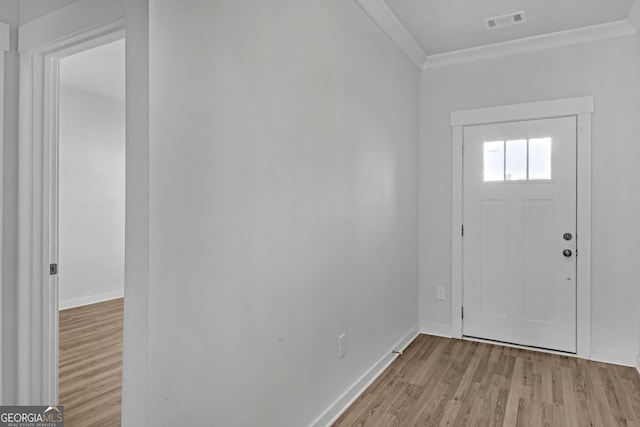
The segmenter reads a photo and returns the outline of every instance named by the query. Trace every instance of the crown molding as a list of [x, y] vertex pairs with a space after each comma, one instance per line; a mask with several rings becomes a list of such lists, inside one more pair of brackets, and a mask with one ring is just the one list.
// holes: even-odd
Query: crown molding
[[0, 49], [2, 49], [2, 51], [9, 51], [10, 49], [10, 28], [9, 24], [2, 22], [0, 22]]
[[628, 21], [631, 25], [635, 27], [636, 31], [640, 31], [640, 0], [635, 0], [634, 4], [633, 5], [629, 14]]
[[[557, 48], [632, 35], [638, 32], [637, 28], [627, 20], [613, 22], [520, 39], [499, 43], [427, 56], [422, 68], [429, 69], [485, 60], [549, 49]], [[636, 16], [640, 14], [639, 0], [636, 0], [632, 10]]]
[[405, 54], [417, 67], [422, 68], [427, 56], [412, 36], [389, 7], [384, 0], [354, 0], [360, 7], [370, 18]]

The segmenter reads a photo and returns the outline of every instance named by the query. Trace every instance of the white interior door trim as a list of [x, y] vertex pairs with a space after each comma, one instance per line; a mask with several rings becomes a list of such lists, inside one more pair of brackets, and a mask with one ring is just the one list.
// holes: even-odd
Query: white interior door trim
[[18, 51], [22, 52], [27, 50], [40, 51], [46, 46], [51, 47], [53, 41], [68, 39], [71, 34], [87, 34], [94, 30], [99, 33], [104, 31], [104, 27], [124, 18], [125, 8], [124, 0], [83, 0], [71, 4], [20, 26], [18, 38]]
[[583, 97], [569, 98], [537, 102], [491, 107], [475, 109], [455, 111], [451, 113], [451, 126], [465, 126], [496, 123], [517, 121], [521, 121], [568, 116], [576, 116], [582, 113], [592, 113], [594, 110], [594, 102], [592, 96]]
[[452, 259], [451, 271], [452, 285], [451, 297], [452, 301], [451, 336], [460, 339], [463, 334], [462, 311], [463, 280], [462, 276], [463, 262], [462, 256], [463, 180], [463, 126], [570, 116], [577, 116], [577, 234], [576, 238], [577, 250], [577, 357], [590, 359], [590, 287], [591, 229], [591, 115], [594, 111], [594, 100], [592, 96], [528, 103], [457, 111], [451, 112], [452, 140]]
[[124, 8], [114, 8], [106, 15], [85, 12], [102, 1], [84, 0], [20, 27], [18, 37], [25, 37], [20, 44], [19, 179], [18, 213], [20, 219], [18, 236], [18, 404], [56, 404], [58, 400], [58, 365], [57, 288], [51, 285], [48, 265], [57, 255], [52, 248], [52, 230], [49, 224], [51, 214], [58, 208], [51, 200], [57, 198], [57, 184], [50, 178], [56, 167], [57, 157], [58, 58], [107, 43], [124, 37]]
[[577, 356], [590, 360], [591, 352], [590, 340], [591, 322], [591, 300], [590, 296], [591, 284], [591, 116], [593, 109], [589, 112], [582, 112], [577, 115], [577, 226], [577, 249], [576, 253], [577, 259], [577, 318]]
[[[0, 99], [4, 100], [4, 52], [10, 51], [10, 26], [4, 22], [0, 22]], [[2, 305], [5, 300], [2, 296], [3, 288], [3, 276], [4, 272], [3, 265], [3, 235], [2, 231], [3, 217], [3, 167], [0, 166], [0, 332], [2, 329], [2, 322], [3, 310]], [[3, 165], [3, 161], [4, 143], [3, 139], [4, 133], [4, 103], [0, 101], [0, 164]], [[2, 368], [3, 363], [2, 344], [0, 341], [0, 385], [3, 383]], [[0, 386], [0, 404], [4, 404], [2, 392], [2, 387]]]

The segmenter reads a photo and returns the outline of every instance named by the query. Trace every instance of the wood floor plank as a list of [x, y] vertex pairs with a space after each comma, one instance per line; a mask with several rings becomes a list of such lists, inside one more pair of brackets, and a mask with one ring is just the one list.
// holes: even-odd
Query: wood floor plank
[[123, 298], [60, 311], [59, 316], [59, 400], [65, 411], [65, 427], [109, 426], [119, 426], [121, 415], [123, 313], [124, 307]]
[[506, 406], [504, 421], [504, 425], [516, 425], [520, 409], [520, 401], [523, 396], [524, 390], [524, 384], [523, 380], [524, 374], [524, 367], [525, 359], [521, 358], [516, 358], [515, 364], [508, 391], [508, 398]]
[[577, 397], [572, 385], [571, 368], [560, 368], [563, 390], [563, 399], [565, 411], [565, 420], [567, 427], [580, 427], [580, 421], [578, 413], [580, 412], [576, 403]]
[[492, 425], [499, 426], [504, 425], [504, 419], [506, 412], [506, 404], [508, 400], [508, 396], [509, 392], [507, 388], [501, 388], [498, 394], [498, 398], [493, 415], [493, 420]]
[[419, 335], [406, 353], [396, 360], [372, 385], [337, 421], [333, 426], [478, 426], [528, 427], [535, 426], [557, 427], [574, 426], [640, 426], [640, 376], [634, 368], [616, 366], [569, 357], [481, 343]]

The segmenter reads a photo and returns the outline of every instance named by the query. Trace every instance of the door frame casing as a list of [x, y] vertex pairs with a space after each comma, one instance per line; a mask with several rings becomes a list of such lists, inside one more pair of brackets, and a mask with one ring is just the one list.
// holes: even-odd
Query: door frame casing
[[591, 116], [594, 111], [594, 100], [592, 96], [569, 98], [538, 102], [455, 111], [451, 112], [450, 121], [452, 128], [452, 185], [451, 284], [451, 336], [460, 340], [463, 336], [462, 308], [463, 304], [463, 239], [462, 235], [463, 215], [463, 159], [464, 127], [468, 126], [573, 116], [577, 118], [577, 190], [576, 273], [576, 355], [581, 358], [590, 359], [591, 316], [590, 309], [591, 211]]
[[57, 292], [48, 272], [48, 264], [57, 261], [50, 219], [56, 213], [57, 185], [50, 175], [57, 161], [58, 60], [62, 57], [124, 38], [124, 3], [95, 0], [83, 0], [23, 25], [19, 29], [20, 80], [19, 95], [19, 184], [18, 211], [20, 220], [18, 231], [18, 363], [17, 370], [18, 380], [17, 403], [23, 405], [44, 404], [58, 404], [58, 333]]

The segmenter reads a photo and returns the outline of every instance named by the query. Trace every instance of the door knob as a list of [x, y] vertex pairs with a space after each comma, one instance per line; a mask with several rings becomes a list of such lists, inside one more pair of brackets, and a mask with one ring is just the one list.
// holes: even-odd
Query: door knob
[[571, 257], [572, 255], [572, 251], [570, 249], [567, 249], [563, 250], [563, 255], [566, 257]]

